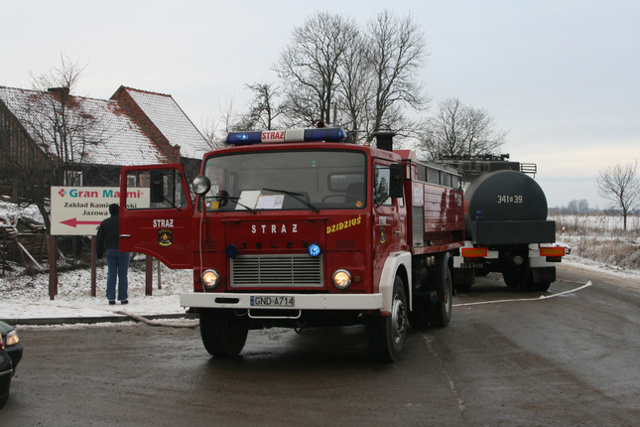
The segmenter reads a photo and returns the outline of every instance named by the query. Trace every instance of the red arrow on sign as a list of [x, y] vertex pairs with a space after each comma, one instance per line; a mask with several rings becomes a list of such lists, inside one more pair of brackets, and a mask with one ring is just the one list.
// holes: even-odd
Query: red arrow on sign
[[61, 224], [67, 225], [75, 228], [79, 225], [98, 225], [102, 222], [100, 221], [78, 221], [76, 217], [65, 221], [61, 221]]

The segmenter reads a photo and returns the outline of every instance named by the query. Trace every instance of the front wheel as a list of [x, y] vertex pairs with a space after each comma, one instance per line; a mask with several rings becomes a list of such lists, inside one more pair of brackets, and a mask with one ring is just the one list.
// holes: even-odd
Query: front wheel
[[220, 309], [205, 309], [200, 314], [200, 330], [203, 343], [207, 351], [214, 357], [234, 357], [238, 355], [244, 346], [247, 338], [249, 326], [248, 316], [244, 315], [238, 316], [234, 310]]
[[391, 314], [387, 316], [373, 316], [369, 318], [366, 325], [366, 329], [370, 351], [376, 361], [383, 362], [395, 362], [400, 358], [406, 336], [408, 325], [408, 312], [406, 300], [406, 296], [403, 281], [399, 276], [396, 276], [394, 281]]

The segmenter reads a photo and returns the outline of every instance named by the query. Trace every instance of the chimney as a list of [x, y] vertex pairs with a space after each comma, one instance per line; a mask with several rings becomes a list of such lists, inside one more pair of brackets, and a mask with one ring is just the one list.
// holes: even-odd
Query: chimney
[[381, 131], [379, 132], [375, 132], [374, 135], [376, 138], [376, 144], [378, 148], [388, 151], [393, 151], [393, 138], [396, 134], [395, 132]]
[[56, 94], [60, 96], [63, 101], [63, 102], [67, 100], [70, 93], [70, 88], [68, 87], [56, 87], [54, 88], [48, 88], [47, 91]]

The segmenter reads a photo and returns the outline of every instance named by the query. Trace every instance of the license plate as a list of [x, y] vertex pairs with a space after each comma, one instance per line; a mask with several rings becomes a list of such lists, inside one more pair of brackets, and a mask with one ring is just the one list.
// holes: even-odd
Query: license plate
[[295, 307], [295, 297], [291, 296], [251, 296], [250, 301], [250, 306], [261, 307]]
[[483, 263], [469, 262], [464, 262], [463, 264], [462, 262], [461, 268], [477, 268], [475, 269], [483, 268], [484, 264]]

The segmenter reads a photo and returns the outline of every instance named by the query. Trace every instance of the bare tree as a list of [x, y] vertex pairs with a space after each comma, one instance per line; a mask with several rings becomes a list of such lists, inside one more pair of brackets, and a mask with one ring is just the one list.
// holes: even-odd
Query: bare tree
[[423, 34], [410, 16], [399, 19], [391, 13], [385, 10], [368, 23], [366, 38], [369, 48], [365, 52], [369, 62], [373, 79], [371, 105], [367, 117], [372, 117], [367, 127], [367, 141], [371, 142], [373, 138], [373, 133], [382, 130], [391, 130], [401, 133], [408, 133], [414, 130], [415, 122], [408, 121], [402, 112], [407, 107], [418, 110], [425, 106], [428, 101], [421, 86], [415, 79], [417, 71], [422, 67], [427, 54]]
[[339, 68], [342, 63], [350, 59], [345, 57], [345, 53], [357, 37], [359, 30], [353, 21], [324, 12], [319, 12], [307, 20], [303, 26], [294, 29], [291, 43], [282, 53], [275, 70], [283, 83], [288, 118], [294, 123], [312, 123], [318, 120], [323, 120], [328, 123], [332, 122], [331, 117], [338, 94], [339, 78]]
[[369, 46], [364, 38], [359, 33], [349, 45], [345, 53], [347, 60], [343, 61], [339, 69], [340, 84], [337, 89], [340, 95], [340, 109], [336, 108], [339, 115], [334, 121], [349, 129], [354, 130], [366, 131], [367, 115], [372, 103], [374, 78], [373, 71], [367, 53]]
[[367, 143], [372, 141], [374, 132], [381, 130], [392, 130], [403, 135], [415, 134], [420, 128], [417, 121], [408, 120], [405, 113], [407, 108], [419, 110], [429, 102], [416, 78], [416, 71], [423, 65], [426, 54], [424, 36], [410, 16], [400, 19], [386, 10], [367, 24], [365, 31], [360, 30], [351, 20], [326, 13], [319, 13], [313, 16], [301, 27], [294, 30], [291, 43], [283, 52], [275, 69], [282, 82], [288, 124], [308, 124], [320, 119], [328, 123], [336, 123], [364, 133]]
[[243, 120], [243, 116], [234, 109], [234, 99], [225, 100], [224, 105], [219, 102], [218, 105], [219, 115], [216, 117], [213, 116], [209, 117], [203, 126], [202, 134], [212, 149], [218, 149], [226, 147], [225, 140], [226, 136], [229, 132], [242, 130], [246, 130], [246, 124]]
[[[87, 145], [101, 142], [102, 137], [96, 137], [98, 126], [96, 117], [84, 108], [71, 94], [84, 68], [71, 61], [65, 54], [61, 54], [61, 66], [54, 68], [47, 73], [40, 75], [31, 74], [34, 89], [49, 94], [40, 96], [34, 95], [24, 106], [30, 135], [45, 153], [49, 154], [58, 168], [65, 170], [81, 163], [86, 153]], [[78, 185], [80, 182], [71, 182], [67, 185]]]
[[254, 96], [250, 104], [249, 112], [241, 117], [237, 126], [242, 130], [269, 130], [274, 129], [276, 119], [282, 114], [283, 106], [278, 103], [277, 99], [280, 93], [278, 89], [273, 84], [263, 83], [255, 83], [246, 87], [253, 92]]
[[[60, 67], [38, 76], [32, 74], [33, 85], [35, 90], [26, 95], [17, 112], [23, 129], [16, 129], [11, 137], [14, 148], [6, 153], [9, 160], [5, 167], [11, 170], [12, 186], [19, 200], [37, 205], [49, 231], [50, 223], [45, 202], [49, 195], [49, 187], [56, 184], [81, 185], [82, 167], [91, 147], [104, 141], [106, 128], [100, 124], [96, 115], [85, 102], [80, 102], [71, 92], [84, 68], [69, 60], [67, 56], [62, 54]], [[16, 149], [18, 143], [31, 152], [25, 156], [25, 148]]]
[[202, 130], [201, 132], [204, 138], [207, 142], [211, 149], [216, 149], [223, 148], [224, 145], [221, 140], [218, 131], [218, 125], [217, 121], [215, 117], [211, 115], [206, 118], [202, 125]]
[[428, 120], [428, 130], [422, 141], [422, 147], [428, 151], [431, 157], [436, 159], [451, 156], [477, 156], [477, 155], [497, 152], [505, 142], [507, 131], [497, 130], [494, 118], [488, 114], [486, 110], [477, 109], [463, 104], [456, 97], [441, 102], [436, 116]]
[[602, 197], [614, 202], [617, 208], [620, 208], [622, 212], [625, 232], [627, 229], [627, 218], [630, 212], [640, 199], [640, 179], [638, 175], [638, 159], [628, 164], [617, 164], [600, 171], [599, 175], [596, 181], [597, 190]]

